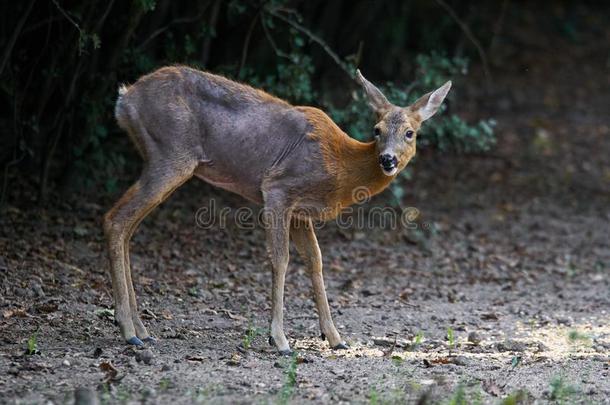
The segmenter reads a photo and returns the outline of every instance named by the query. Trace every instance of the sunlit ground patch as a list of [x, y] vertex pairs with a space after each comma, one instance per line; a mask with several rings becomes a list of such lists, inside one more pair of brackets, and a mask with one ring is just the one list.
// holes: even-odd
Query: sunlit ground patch
[[[329, 348], [327, 342], [312, 338], [301, 339], [295, 342], [294, 348], [299, 351], [309, 351], [316, 352], [327, 358], [388, 357], [398, 357], [405, 360], [419, 360], [433, 363], [443, 363], [442, 359], [458, 356], [468, 359], [489, 360], [505, 360], [513, 358], [517, 355], [522, 356], [534, 361], [548, 359], [556, 360], [577, 357], [607, 356], [610, 362], [610, 322], [603, 326], [586, 323], [575, 324], [571, 326], [557, 325], [535, 326], [520, 323], [515, 325], [515, 329], [511, 331], [514, 338], [507, 340], [486, 338], [483, 336], [481, 342], [475, 345], [467, 341], [465, 337], [457, 337], [454, 345], [451, 349], [446, 342], [431, 346], [424, 340], [420, 346], [412, 348], [406, 347], [404, 343], [396, 347], [382, 347], [374, 344], [372, 339], [366, 342], [359, 341], [351, 342], [349, 349], [336, 351]], [[510, 341], [514, 348], [506, 343]]]

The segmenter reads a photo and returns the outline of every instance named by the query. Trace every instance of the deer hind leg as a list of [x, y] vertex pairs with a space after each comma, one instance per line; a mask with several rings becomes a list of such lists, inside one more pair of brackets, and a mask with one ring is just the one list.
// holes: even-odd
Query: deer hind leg
[[326, 294], [323, 277], [322, 268], [322, 258], [311, 220], [300, 220], [293, 219], [290, 232], [291, 237], [299, 254], [307, 265], [312, 283], [314, 299], [319, 317], [319, 321], [322, 337], [327, 339], [330, 345], [334, 349], [346, 349], [347, 345], [341, 338], [333, 322]]
[[132, 321], [134, 325], [137, 337], [144, 342], [154, 343], [155, 339], [149, 334], [140, 317], [133, 283], [131, 275], [130, 257], [129, 248], [131, 238], [141, 221], [156, 207], [152, 206], [130, 228], [124, 242], [124, 260], [125, 276], [128, 289], [129, 303]]
[[180, 169], [170, 166], [158, 165], [154, 168], [149, 167], [145, 169], [140, 179], [129, 189], [106, 215], [104, 219], [104, 228], [107, 240], [110, 260], [110, 267], [115, 305], [115, 318], [120, 328], [123, 337], [128, 343], [136, 345], [143, 345], [142, 339], [147, 339], [149, 335], [139, 317], [137, 310], [137, 305], [129, 266], [128, 251], [129, 240], [140, 221], [153, 209], [163, 201], [178, 187], [191, 177], [196, 163], [185, 165]]
[[278, 204], [274, 201], [265, 197], [265, 224], [267, 240], [267, 246], [272, 268], [272, 316], [270, 332], [269, 343], [276, 346], [281, 355], [288, 355], [292, 353], [287, 339], [283, 330], [283, 309], [284, 305], [283, 301], [285, 276], [289, 259], [289, 233], [290, 215], [286, 212], [287, 210], [282, 204]]

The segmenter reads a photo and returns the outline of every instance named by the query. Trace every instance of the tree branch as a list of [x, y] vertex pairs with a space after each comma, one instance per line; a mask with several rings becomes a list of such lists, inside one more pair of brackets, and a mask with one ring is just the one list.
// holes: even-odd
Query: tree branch
[[279, 13], [275, 10], [267, 7], [266, 11], [271, 15], [279, 19], [288, 24], [300, 32], [304, 34], [311, 40], [319, 45], [343, 71], [345, 71], [349, 77], [353, 80], [355, 80], [354, 73], [350, 71], [347, 67], [345, 63], [330, 47], [323, 39], [316, 35], [307, 28], [287, 17]]
[[258, 20], [260, 16], [260, 10], [255, 16], [250, 24], [249, 28], [246, 35], [242, 49], [241, 61], [237, 73], [237, 77], [240, 77], [246, 62], [248, 51], [249, 46], [254, 29]]
[[171, 21], [166, 25], [156, 30], [145, 40], [141, 44], [136, 47], [137, 50], [141, 50], [147, 45], [155, 38], [167, 30], [173, 25], [178, 24], [186, 24], [190, 23], [195, 22], [201, 19], [205, 13], [208, 7], [212, 3], [207, 3], [197, 15], [193, 17], [185, 18], [177, 18]]
[[1, 75], [9, 59], [16, 41], [22, 30], [23, 26], [29, 15], [36, 0], [31, 0], [27, 7], [25, 12], [14, 30], [9, 42], [6, 46], [4, 54], [1, 62], [0, 63], [0, 73]]
[[483, 48], [480, 43], [467, 25], [447, 3], [443, 0], [435, 0], [451, 17], [458, 25], [467, 37], [473, 44], [477, 50], [478, 53], [481, 60], [488, 90], [490, 89], [491, 85], [491, 73], [489, 67], [487, 56]]

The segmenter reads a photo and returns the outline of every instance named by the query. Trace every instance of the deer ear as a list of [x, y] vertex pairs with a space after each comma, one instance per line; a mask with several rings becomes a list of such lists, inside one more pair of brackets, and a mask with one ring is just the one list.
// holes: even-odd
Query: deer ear
[[390, 102], [387, 99], [381, 91], [374, 85], [370, 82], [361, 74], [360, 70], [356, 70], [356, 75], [357, 81], [361, 84], [367, 96], [370, 107], [378, 114], [381, 114], [391, 106]]
[[447, 81], [443, 86], [432, 92], [428, 93], [421, 97], [414, 103], [410, 107], [412, 111], [419, 113], [422, 121], [427, 120], [435, 114], [446, 97], [452, 85], [451, 81]]

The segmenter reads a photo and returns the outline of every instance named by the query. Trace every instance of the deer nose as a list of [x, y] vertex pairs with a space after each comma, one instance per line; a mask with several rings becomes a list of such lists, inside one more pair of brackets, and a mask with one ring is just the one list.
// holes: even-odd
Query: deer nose
[[390, 171], [396, 167], [398, 162], [396, 156], [388, 154], [383, 154], [379, 156], [379, 162], [383, 169], [387, 171]]

